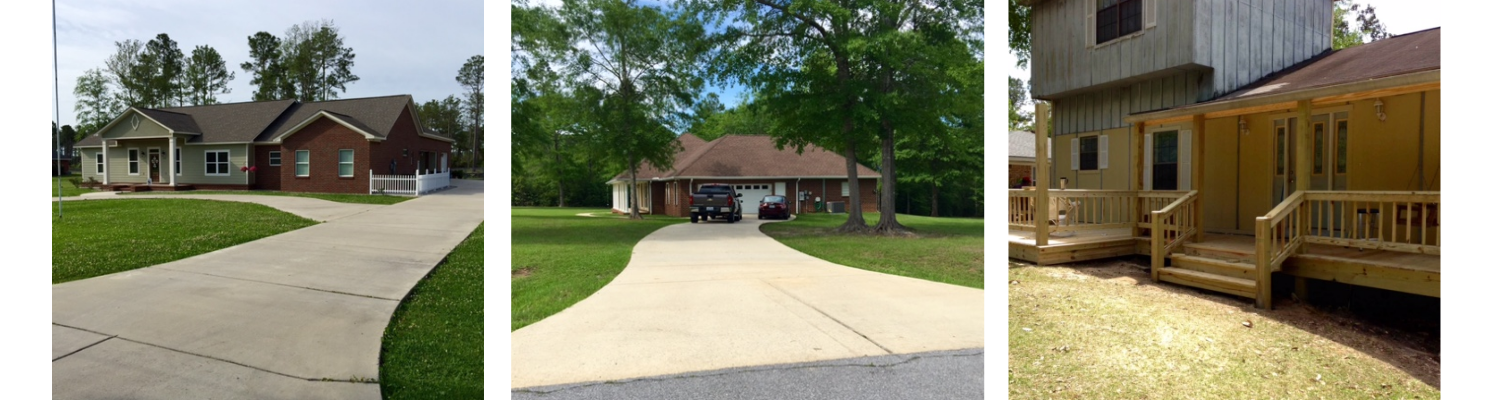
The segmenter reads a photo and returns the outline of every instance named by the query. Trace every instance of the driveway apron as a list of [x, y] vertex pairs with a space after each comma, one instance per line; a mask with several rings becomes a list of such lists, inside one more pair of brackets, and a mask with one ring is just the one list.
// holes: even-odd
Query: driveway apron
[[672, 225], [648, 235], [635, 246], [630, 263], [610, 284], [568, 309], [512, 333], [512, 388], [624, 379], [727, 368], [983, 347], [983, 290], [867, 271], [838, 265], [798, 252], [759, 232], [760, 221], [746, 220], [732, 224], [718, 222]]
[[53, 398], [206, 398], [223, 399], [380, 398], [378, 360], [382, 334], [401, 298], [483, 221], [483, 182], [455, 180], [455, 188], [389, 206], [370, 207], [355, 213], [352, 208], [327, 207], [331, 221], [178, 261], [53, 286]]

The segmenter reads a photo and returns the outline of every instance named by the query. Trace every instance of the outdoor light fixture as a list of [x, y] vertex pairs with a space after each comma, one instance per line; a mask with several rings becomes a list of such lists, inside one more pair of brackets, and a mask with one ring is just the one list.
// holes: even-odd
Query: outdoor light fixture
[[1376, 115], [1379, 120], [1383, 122], [1386, 118], [1386, 116], [1383, 112], [1383, 102], [1377, 98], [1374, 105], [1376, 111]]
[[1249, 131], [1248, 124], [1243, 115], [1238, 118], [1238, 124], [1239, 132], [1243, 135], [1248, 135]]

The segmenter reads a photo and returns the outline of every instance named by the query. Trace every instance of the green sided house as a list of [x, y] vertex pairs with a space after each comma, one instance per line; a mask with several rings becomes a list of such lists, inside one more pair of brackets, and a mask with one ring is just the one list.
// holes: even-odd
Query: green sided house
[[75, 144], [81, 155], [84, 180], [95, 180], [112, 189], [134, 191], [212, 189], [247, 190], [253, 189], [327, 193], [367, 193], [411, 181], [414, 195], [416, 181], [443, 177], [441, 185], [446, 186], [447, 167], [453, 139], [423, 129], [410, 94], [313, 102], [282, 100], [154, 109], [131, 107], [103, 128]]

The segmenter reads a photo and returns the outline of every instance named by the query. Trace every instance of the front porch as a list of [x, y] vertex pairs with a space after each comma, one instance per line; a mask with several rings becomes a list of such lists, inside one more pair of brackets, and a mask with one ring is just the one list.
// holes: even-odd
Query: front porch
[[117, 183], [107, 185], [101, 184], [100, 187], [107, 191], [126, 192], [170, 191], [187, 191], [196, 190], [193, 184], [178, 184], [174, 185], [166, 184], [152, 184], [130, 183]]

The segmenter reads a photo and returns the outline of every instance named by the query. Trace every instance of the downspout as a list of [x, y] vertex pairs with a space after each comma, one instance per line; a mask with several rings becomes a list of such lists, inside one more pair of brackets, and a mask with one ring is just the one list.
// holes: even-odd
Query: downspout
[[800, 214], [801, 206], [801, 198], [800, 183], [801, 177], [799, 177], [794, 185], [794, 198], [796, 202], [797, 207], [795, 209], [795, 214]]

